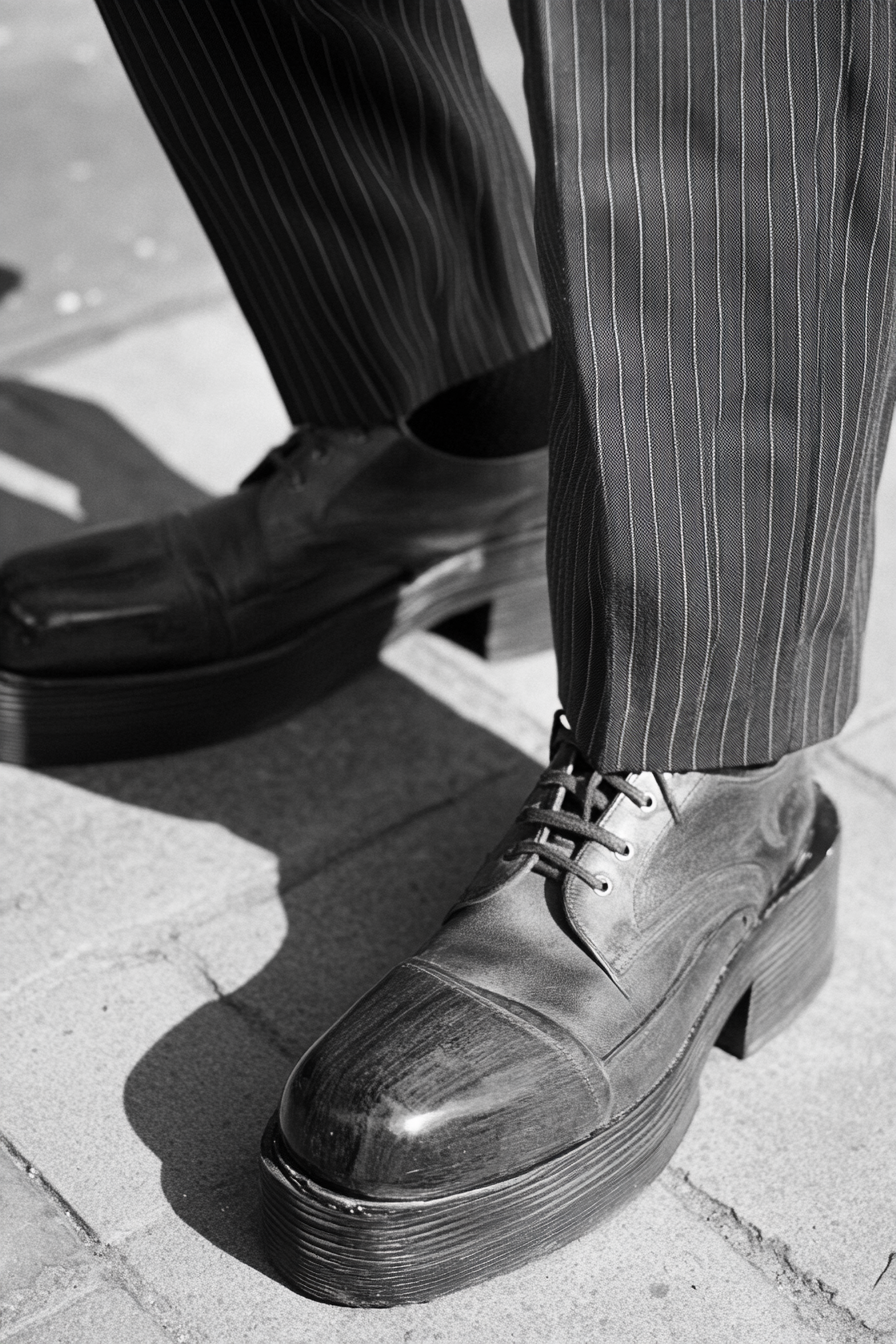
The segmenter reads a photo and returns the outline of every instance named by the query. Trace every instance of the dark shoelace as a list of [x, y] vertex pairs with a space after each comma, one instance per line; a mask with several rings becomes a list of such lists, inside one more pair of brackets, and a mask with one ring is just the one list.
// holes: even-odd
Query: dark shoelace
[[294, 489], [302, 489], [307, 481], [309, 466], [327, 460], [330, 446], [326, 434], [316, 434], [312, 426], [303, 425], [296, 428], [284, 442], [271, 449], [248, 476], [241, 483], [241, 488], [261, 482], [279, 472], [285, 472]]
[[551, 842], [550, 833], [572, 838], [597, 842], [613, 853], [627, 856], [630, 851], [628, 844], [591, 817], [596, 813], [602, 816], [616, 794], [624, 795], [642, 809], [651, 806], [652, 796], [642, 792], [620, 775], [604, 775], [591, 771], [587, 783], [581, 775], [551, 768], [540, 776], [539, 786], [561, 788], [581, 804], [582, 816], [562, 809], [563, 798], [555, 811], [532, 803], [520, 812], [519, 821], [549, 829], [549, 835], [545, 840], [529, 839], [518, 842], [507, 853], [506, 857], [534, 853], [549, 868], [563, 871], [579, 878], [595, 891], [602, 892], [608, 890], [607, 880], [595, 877], [564, 850]]
[[[538, 787], [559, 788], [565, 791], [555, 810], [530, 803], [519, 813], [518, 822], [548, 829], [545, 839], [528, 839], [517, 842], [505, 852], [505, 858], [534, 854], [549, 875], [557, 877], [564, 872], [579, 878], [597, 893], [609, 891], [608, 879], [594, 876], [564, 849], [551, 841], [553, 835], [579, 841], [594, 841], [615, 854], [628, 857], [631, 852], [629, 844], [602, 825], [598, 818], [604, 814], [615, 796], [625, 796], [642, 810], [652, 808], [654, 801], [653, 797], [637, 788], [621, 774], [602, 774], [592, 769], [579, 752], [570, 730], [558, 714], [555, 719], [552, 741], [552, 754], [564, 743], [576, 751], [572, 769], [568, 771], [549, 767], [540, 777]], [[675, 821], [679, 821], [679, 813], [663, 775], [653, 771], [655, 781]], [[564, 804], [571, 796], [581, 807], [581, 816], [565, 808]]]

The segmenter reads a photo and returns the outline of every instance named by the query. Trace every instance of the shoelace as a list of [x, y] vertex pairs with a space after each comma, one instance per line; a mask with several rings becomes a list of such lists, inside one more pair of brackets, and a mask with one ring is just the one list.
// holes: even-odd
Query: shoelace
[[301, 490], [308, 481], [309, 467], [326, 460], [329, 454], [329, 444], [325, 438], [319, 437], [310, 425], [297, 426], [283, 443], [272, 448], [255, 468], [241, 483], [241, 488], [266, 480], [276, 472], [284, 472], [295, 490]]
[[[596, 810], [600, 815], [608, 808], [613, 795], [605, 790], [605, 786], [627, 797], [639, 807], [645, 808], [651, 805], [651, 796], [637, 789], [621, 776], [592, 773], [582, 793], [583, 778], [561, 770], [547, 769], [540, 778], [539, 787], [559, 787], [579, 801], [582, 807], [582, 817], [562, 809], [562, 803], [554, 810], [533, 804], [527, 805], [518, 816], [521, 822], [534, 824], [551, 832], [581, 840], [595, 841], [614, 853], [627, 856], [630, 851], [628, 844], [597, 821], [590, 820]], [[550, 836], [544, 840], [532, 839], [522, 840], [510, 848], [505, 857], [534, 853], [550, 867], [561, 870], [579, 878], [595, 891], [604, 892], [609, 889], [606, 880], [593, 875], [564, 850], [551, 843]]]
[[[522, 809], [517, 821], [549, 829], [545, 839], [526, 839], [518, 842], [505, 851], [505, 858], [534, 854], [556, 877], [563, 871], [580, 879], [596, 892], [605, 893], [610, 889], [607, 880], [593, 875], [557, 844], [551, 843], [552, 834], [579, 840], [596, 842], [615, 854], [628, 857], [631, 852], [629, 844], [593, 818], [605, 813], [615, 795], [623, 795], [640, 808], [647, 809], [653, 806], [653, 797], [634, 786], [623, 775], [594, 772], [583, 760], [581, 772], [549, 768], [542, 773], [538, 787], [559, 788], [565, 791], [555, 810], [531, 803]], [[661, 774], [653, 775], [674, 819], [678, 821], [678, 811]], [[554, 732], [554, 748], [562, 742], [575, 747], [570, 731], [558, 720]], [[581, 808], [581, 816], [563, 809], [563, 802], [570, 797], [575, 798]]]

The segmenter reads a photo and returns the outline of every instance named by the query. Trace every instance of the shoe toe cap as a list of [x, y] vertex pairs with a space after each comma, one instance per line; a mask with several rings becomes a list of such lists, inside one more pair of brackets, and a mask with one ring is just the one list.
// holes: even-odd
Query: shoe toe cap
[[388, 976], [302, 1058], [286, 1085], [280, 1109], [281, 1135], [297, 1163], [312, 1177], [343, 1192], [376, 1198], [413, 1198], [446, 1194], [494, 1181], [527, 1169], [582, 1140], [598, 1128], [610, 1109], [609, 1086], [599, 1064], [571, 1037], [538, 1014], [450, 980], [420, 963], [405, 963]]
[[[164, 661], [171, 636], [172, 616], [190, 604], [170, 552], [166, 530], [153, 523], [91, 531], [56, 545], [15, 556], [0, 569], [0, 666], [22, 673], [84, 673], [128, 671]], [[194, 627], [202, 627], [193, 610], [185, 611], [182, 625], [190, 615]]]

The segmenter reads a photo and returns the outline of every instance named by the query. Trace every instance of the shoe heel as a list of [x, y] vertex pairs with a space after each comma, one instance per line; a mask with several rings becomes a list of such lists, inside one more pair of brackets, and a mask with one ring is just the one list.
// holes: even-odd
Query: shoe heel
[[715, 1045], [738, 1058], [746, 1058], [789, 1025], [818, 992], [829, 973], [834, 951], [837, 885], [839, 864], [839, 825], [836, 811], [830, 800], [820, 792], [810, 858], [798, 879], [772, 904], [755, 936], [755, 973], [751, 983], [734, 1007]]
[[554, 647], [546, 579], [542, 576], [507, 586], [490, 601], [445, 620], [434, 628], [435, 632], [488, 660], [498, 661], [545, 651]]

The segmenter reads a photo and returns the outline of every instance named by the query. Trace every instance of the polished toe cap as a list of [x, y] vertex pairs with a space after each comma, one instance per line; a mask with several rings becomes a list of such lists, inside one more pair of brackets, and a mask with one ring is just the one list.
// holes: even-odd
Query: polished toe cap
[[92, 530], [54, 546], [14, 556], [0, 570], [0, 667], [27, 674], [66, 675], [127, 672], [171, 664], [171, 646], [178, 645], [178, 661], [199, 660], [205, 652], [203, 605], [184, 579], [172, 543], [171, 521]]
[[610, 1110], [610, 1089], [601, 1066], [580, 1044], [546, 1018], [447, 977], [420, 961], [399, 966], [305, 1055], [287, 1082], [280, 1108], [280, 1133], [297, 1163], [316, 1179], [342, 1191], [374, 1198], [412, 1198], [452, 1193], [516, 1174], [586, 1138], [598, 1128]]

